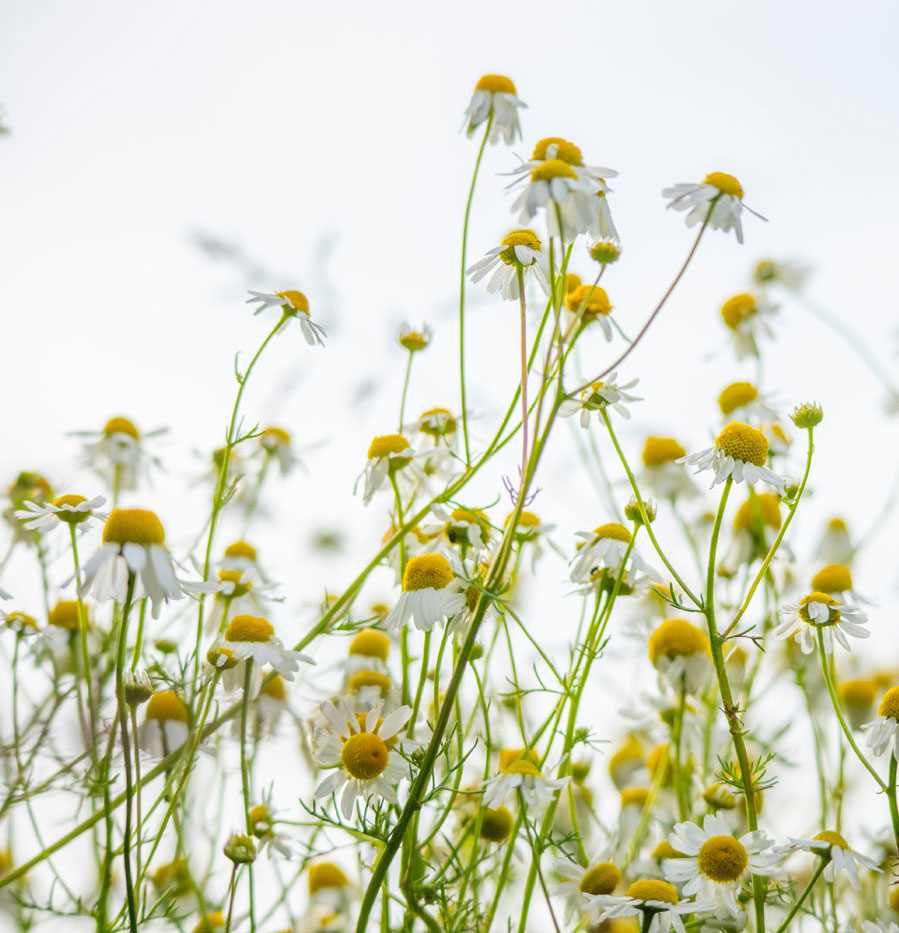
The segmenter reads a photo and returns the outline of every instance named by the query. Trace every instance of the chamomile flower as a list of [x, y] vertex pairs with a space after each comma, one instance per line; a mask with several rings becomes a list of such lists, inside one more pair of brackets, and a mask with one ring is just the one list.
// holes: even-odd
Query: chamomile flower
[[663, 865], [666, 876], [671, 881], [683, 883], [682, 893], [687, 896], [696, 895], [704, 900], [708, 899], [724, 908], [735, 918], [743, 911], [735, 898], [746, 874], [767, 876], [774, 874], [779, 856], [769, 850], [774, 842], [760, 830], [749, 832], [738, 838], [732, 835], [724, 817], [711, 814], [706, 816], [701, 827], [693, 822], [681, 822], [676, 824], [668, 839], [673, 848], [683, 854], [682, 858], [666, 860]]
[[486, 288], [489, 293], [499, 292], [504, 300], [520, 300], [519, 282], [525, 284], [530, 276], [534, 277], [545, 294], [549, 294], [549, 284], [547, 276], [547, 263], [543, 253], [541, 241], [533, 231], [528, 229], [519, 229], [507, 234], [498, 246], [488, 250], [484, 257], [466, 270], [475, 285], [492, 272]]
[[449, 409], [438, 407], [424, 411], [415, 422], [404, 426], [404, 431], [414, 434], [422, 435], [426, 442], [435, 447], [439, 446], [454, 447], [457, 434], [458, 419]]
[[397, 334], [397, 339], [400, 345], [411, 353], [419, 352], [427, 348], [431, 341], [432, 337], [432, 332], [430, 326], [426, 324], [419, 327], [413, 327], [408, 321], [404, 320], [398, 329]]
[[451, 618], [465, 609], [466, 603], [464, 591], [466, 583], [457, 576], [449, 560], [442, 554], [423, 554], [412, 558], [407, 562], [402, 581], [403, 591], [385, 621], [388, 631], [397, 631], [411, 619], [417, 629], [428, 632], [439, 621]]
[[836, 686], [838, 698], [851, 728], [858, 730], [870, 721], [879, 688], [873, 679], [863, 678], [851, 678], [839, 682]]
[[796, 603], [786, 603], [780, 609], [781, 622], [773, 631], [774, 637], [787, 638], [794, 636], [804, 654], [812, 653], [817, 647], [818, 632], [823, 633], [825, 652], [831, 653], [836, 642], [848, 651], [852, 649], [847, 637], [866, 638], [871, 634], [864, 626], [868, 617], [854, 605], [845, 604], [833, 596], [823, 592], [811, 592]]
[[[632, 533], [621, 523], [607, 523], [597, 527], [591, 532], [581, 531], [576, 533], [577, 537], [583, 539], [572, 562], [571, 577], [574, 582], [587, 583], [593, 579], [598, 571], [605, 569], [616, 574], [621, 568], [632, 540]], [[634, 569], [642, 571], [653, 577], [658, 576], [655, 570], [643, 560], [633, 547], [629, 549], [628, 562]]]
[[811, 590], [826, 593], [845, 599], [848, 595], [849, 601], [855, 602], [863, 601], [854, 590], [852, 573], [849, 567], [840, 563], [834, 563], [823, 567], [815, 573], [811, 580]]
[[764, 421], [776, 418], [776, 413], [768, 404], [765, 395], [761, 394], [753, 384], [748, 382], [734, 382], [723, 389], [718, 398], [719, 409], [725, 418], [734, 419]]
[[663, 197], [670, 199], [668, 207], [677, 211], [689, 211], [686, 220], [688, 228], [700, 223], [726, 232], [733, 229], [739, 243], [743, 243], [743, 237], [740, 217], [743, 209], [743, 189], [737, 179], [725, 173], [713, 172], [706, 176], [702, 183], [682, 183], [662, 190]]
[[736, 484], [744, 481], [751, 483], [761, 480], [770, 484], [783, 494], [786, 480], [766, 466], [769, 444], [767, 437], [759, 430], [739, 422], [731, 421], [718, 435], [713, 446], [681, 458], [677, 462], [696, 466], [696, 474], [713, 469], [715, 474], [710, 489], [731, 477]]
[[518, 110], [528, 106], [518, 98], [515, 84], [506, 76], [495, 74], [486, 74], [479, 79], [465, 113], [465, 132], [469, 137], [484, 123], [492, 117], [489, 136], [490, 143], [495, 145], [502, 138], [506, 145], [511, 145], [521, 134]]
[[862, 888], [858, 875], [858, 867], [861, 866], [877, 872], [881, 871], [876, 861], [851, 848], [843, 836], [837, 831], [822, 831], [811, 839], [791, 838], [786, 846], [776, 847], [773, 851], [779, 854], [785, 854], [797, 850], [803, 850], [815, 854], [828, 861], [822, 873], [826, 882], [834, 882], [838, 872], [844, 872], [853, 888], [857, 891]]
[[47, 503], [25, 502], [23, 508], [15, 512], [15, 516], [22, 521], [26, 528], [44, 533], [62, 525], [72, 525], [89, 524], [91, 519], [105, 522], [108, 517], [107, 513], [97, 511], [106, 501], [105, 496], [97, 496], [90, 500], [81, 495], [67, 494], [58, 497]]
[[537, 759], [533, 752], [522, 749], [501, 751], [499, 774], [485, 782], [482, 802], [485, 807], [496, 808], [503, 804], [507, 797], [513, 794], [519, 794], [527, 807], [541, 806], [550, 802], [557, 791], [566, 786], [569, 778], [553, 779], [544, 777], [537, 763]]
[[893, 758], [899, 761], [899, 687], [892, 687], [883, 694], [878, 710], [878, 718], [861, 726], [861, 730], [869, 732], [866, 743], [877, 757], [882, 754], [891, 743]]
[[147, 702], [144, 721], [138, 732], [138, 740], [141, 748], [153, 756], [161, 758], [166, 756], [183, 745], [187, 740], [189, 733], [187, 709], [182, 699], [173, 690], [164, 690], [153, 694]]
[[795, 292], [801, 291], [812, 272], [812, 267], [805, 263], [794, 261], [775, 261], [768, 259], [762, 259], [754, 268], [752, 276], [754, 284], [761, 288], [776, 284]]
[[326, 335], [324, 329], [311, 319], [308, 299], [302, 292], [295, 290], [287, 290], [274, 293], [259, 292], [250, 290], [246, 304], [259, 304], [254, 311], [254, 316], [271, 307], [279, 308], [284, 318], [284, 323], [279, 332], [283, 331], [291, 319], [295, 319], [300, 327], [307, 344], [324, 346], [323, 339]]
[[849, 565], [854, 555], [855, 549], [846, 520], [838, 515], [829, 519], [816, 547], [815, 556], [820, 560], [828, 563]]
[[687, 933], [682, 918], [686, 914], [706, 912], [714, 908], [714, 902], [710, 900], [698, 901], [681, 901], [676, 888], [668, 882], [655, 879], [642, 879], [631, 882], [624, 897], [602, 894], [588, 898], [591, 918], [599, 922], [630, 916], [642, 916], [646, 933], [667, 933], [673, 928], [679, 933]]
[[153, 512], [141, 509], [125, 509], [115, 508], [104, 525], [102, 546], [84, 565], [84, 577], [79, 587], [81, 596], [90, 593], [97, 601], [112, 600], [123, 603], [128, 593], [129, 578], [133, 576], [135, 582], [133, 595], [136, 600], [147, 596], [151, 600], [153, 617], [158, 618], [162, 602], [169, 599], [177, 600], [183, 597], [182, 589], [176, 577], [172, 560], [165, 546], [165, 533], [161, 522]]
[[394, 475], [412, 463], [416, 453], [406, 438], [400, 434], [375, 436], [369, 447], [367, 464], [360, 478], [364, 478], [363, 501], [367, 506], [375, 493], [389, 476]]
[[650, 661], [665, 681], [675, 690], [685, 689], [690, 694], [700, 693], [707, 683], [712, 671], [709, 637], [697, 627], [683, 619], [674, 618], [663, 621], [650, 636], [648, 646]]
[[650, 436], [645, 439], [642, 455], [643, 469], [640, 479], [640, 486], [644, 486], [661, 499], [695, 498], [700, 494], [694, 483], [678, 464], [678, 460], [686, 455], [686, 450], [677, 439], [669, 437]]
[[560, 417], [568, 417], [579, 413], [580, 426], [586, 430], [589, 426], [591, 413], [598, 413], [610, 406], [625, 419], [632, 417], [624, 404], [642, 399], [631, 394], [628, 390], [633, 388], [639, 380], [634, 379], [622, 385], [617, 385], [617, 372], [611, 372], [605, 380], [595, 382], [581, 391], [579, 399], [568, 398], [561, 403], [558, 413]]
[[108, 420], [100, 432], [74, 432], [73, 435], [92, 439], [84, 445], [85, 463], [111, 487], [123, 490], [133, 490], [150, 475], [151, 470], [160, 466], [160, 461], [146, 445], [145, 441], [166, 433], [166, 427], [147, 432], [141, 432], [133, 421], [123, 416], [117, 416]]
[[400, 780], [409, 776], [410, 767], [395, 748], [399, 734], [413, 713], [407, 705], [399, 707], [381, 720], [381, 704], [376, 704], [365, 714], [355, 714], [343, 702], [339, 707], [330, 702], [324, 702], [319, 709], [327, 723], [316, 729], [314, 740], [316, 757], [323, 766], [337, 769], [318, 785], [314, 795], [318, 799], [327, 797], [343, 788], [340, 801], [341, 812], [346, 820], [351, 818], [357, 797], [366, 802], [374, 795], [392, 803], [396, 801], [396, 787]]
[[[270, 622], [263, 618], [247, 615], [237, 615], [229, 623], [225, 631], [221, 646], [226, 651], [237, 661], [254, 662], [254, 671], [258, 673], [261, 679], [262, 668], [267, 666], [288, 680], [293, 680], [300, 663], [315, 664], [314, 660], [309, 656], [285, 647], [282, 642], [274, 633], [274, 628]], [[234, 677], [242, 680], [242, 665], [234, 668]], [[258, 692], [258, 685], [251, 695], [255, 696]]]
[[259, 444], [266, 458], [274, 459], [278, 466], [282, 476], [286, 476], [290, 472], [291, 468], [301, 462], [291, 445], [291, 434], [284, 429], [273, 425], [264, 429], [259, 437]]
[[621, 879], [621, 872], [616, 865], [605, 857], [594, 858], [586, 867], [566, 859], [556, 859], [553, 864], [554, 873], [564, 879], [555, 886], [553, 893], [565, 898], [565, 922], [569, 924], [576, 914], [584, 911], [591, 903], [593, 896], [608, 895], [614, 891]]
[[[559, 160], [570, 166], [585, 189], [592, 192], [605, 194], [609, 190], [605, 179], [616, 177], [619, 173], [612, 168], [584, 164], [582, 152], [580, 148], [569, 141], [559, 137], [549, 137], [539, 140], [532, 153], [530, 160], [521, 162], [519, 166], [509, 174], [516, 177], [516, 181], [520, 181], [547, 160]], [[608, 235], [617, 239], [617, 232]], [[598, 204], [593, 209], [602, 210]]]
[[584, 327], [594, 322], [600, 327], [607, 341], [612, 341], [613, 331], [610, 321], [612, 312], [612, 306], [605, 290], [597, 285], [583, 284], [568, 292], [566, 296], [566, 307], [573, 317], [572, 324], [576, 321]]
[[257, 847], [258, 852], [266, 851], [270, 858], [275, 852], [286, 858], [290, 858], [295, 854], [291, 838], [285, 833], [277, 832], [277, 812], [271, 807], [271, 796], [269, 792], [262, 803], [251, 808], [247, 815], [252, 835], [258, 840]]
[[344, 909], [348, 904], [352, 890], [351, 882], [341, 867], [335, 863], [327, 861], [319, 861], [310, 865], [307, 874], [307, 880], [310, 899], [313, 903], [326, 905], [333, 910]]
[[477, 550], [483, 549], [488, 544], [491, 528], [488, 517], [482, 510], [474, 509], [458, 508], [448, 511], [438, 504], [431, 507], [432, 514], [441, 520], [440, 524], [426, 523], [421, 525], [421, 531], [429, 536], [437, 532], [451, 544], [460, 547], [463, 553], [470, 548]]
[[750, 293], [740, 293], [729, 298], [721, 307], [720, 311], [722, 319], [728, 331], [737, 360], [760, 356], [758, 341], [761, 336], [773, 340], [774, 332], [770, 322], [776, 313], [778, 307], [764, 298]]
[[531, 170], [524, 188], [512, 206], [513, 211], [519, 211], [521, 223], [529, 223], [540, 209], [545, 209], [545, 221], [550, 237], [559, 236], [566, 241], [571, 241], [579, 234], [598, 230], [598, 205], [594, 191], [595, 187], [586, 182], [573, 166], [559, 158], [549, 158], [539, 164]]

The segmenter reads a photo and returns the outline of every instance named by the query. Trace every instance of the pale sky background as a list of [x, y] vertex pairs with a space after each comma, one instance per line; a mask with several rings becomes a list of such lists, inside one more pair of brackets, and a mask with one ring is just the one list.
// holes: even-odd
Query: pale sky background
[[[479, 74], [496, 71], [512, 77], [524, 102], [522, 144], [487, 149], [468, 247], [472, 262], [516, 224], [502, 177], [543, 136], [560, 135], [580, 144], [587, 162], [617, 168], [611, 203], [625, 253], [604, 281], [623, 329], [636, 332], [693, 243], [680, 215], [665, 211], [661, 188], [723, 170], [741, 179], [747, 203], [770, 222], [744, 215], [745, 245], [711, 231], [681, 286], [620, 376], [641, 378], [633, 422], [620, 430], [635, 458], [647, 433], [674, 433], [692, 450], [705, 446], [718, 423], [716, 396], [729, 381], [755, 378], [752, 365], [734, 363], [717, 310], [724, 299], [744, 289], [759, 258], [801, 259], [816, 267], [807, 294], [856, 329], [899, 383], [896, 285], [899, 141], [897, 114], [899, 8], [890, 2], [731, 2], [411, 3], [166, 2], [154, 4], [6, 0], [0, 33], [0, 105], [11, 135], [0, 139], [0, 285], [4, 430], [0, 477], [6, 485], [20, 469], [42, 469], [62, 488], [88, 481], [73, 468], [79, 445], [66, 432], [98, 428], [113, 414], [126, 414], [144, 428], [171, 427], [160, 454], [179, 474], [136, 502], [158, 510], [173, 541], [189, 541], [206, 504], [205, 486], [175, 495], [181, 480], [204, 472], [208, 451], [221, 443], [234, 392], [233, 352], [253, 353], [271, 319], [249, 315], [244, 290], [302, 288], [329, 334], [327, 350], [310, 349], [293, 328], [278, 339], [246, 396], [247, 420], [284, 425], [301, 444], [330, 441], [305, 455], [309, 474], [274, 484], [269, 501], [290, 518], [269, 532], [284, 548], [272, 558], [295, 605], [296, 634], [313, 619], [311, 601], [346, 584], [381, 539], [386, 503], [365, 510], [351, 494], [371, 436], [394, 431], [404, 360], [393, 335], [403, 317], [435, 326], [435, 342], [413, 370], [408, 415], [439, 404], [458, 410], [455, 315], [462, 213], [477, 145], [459, 133], [464, 108]], [[860, 532], [879, 515], [897, 467], [897, 425], [883, 417], [884, 390], [843, 343], [795, 303], [784, 302], [763, 385], [785, 411], [810, 398], [825, 405], [811, 495], [797, 523], [796, 550], [806, 560], [823, 516], [846, 513]], [[515, 385], [516, 310], [470, 286], [470, 404], [483, 442]], [[558, 451], [544, 464], [535, 510], [557, 525], [555, 541], [570, 553], [574, 531], [608, 519], [562, 430]], [[897, 535], [887, 529], [857, 569], [858, 587], [882, 604], [872, 615], [873, 643], [894, 648]], [[314, 558], [307, 543], [313, 530], [333, 524], [353, 538], [346, 557]], [[195, 245], [198, 232], [231, 242], [248, 256], [253, 273], [213, 261]], [[501, 475], [515, 470], [512, 451], [479, 479], [471, 504], [484, 505], [502, 493]], [[585, 340], [584, 359], [597, 371], [618, 347]], [[565, 562], [546, 565], [554, 596], [564, 591]], [[587, 272], [590, 260], [579, 246], [572, 269]]]

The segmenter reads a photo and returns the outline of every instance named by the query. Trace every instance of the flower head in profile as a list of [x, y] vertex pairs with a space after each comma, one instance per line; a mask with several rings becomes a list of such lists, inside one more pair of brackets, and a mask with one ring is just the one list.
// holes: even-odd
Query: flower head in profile
[[590, 904], [594, 896], [611, 894], [621, 881], [621, 870], [605, 856], [592, 859], [585, 867], [567, 859], [557, 859], [553, 864], [554, 873], [564, 879], [555, 886], [554, 893], [565, 898], [565, 920], [567, 924], [578, 914], [584, 911]]
[[633, 388], [639, 380], [634, 379], [622, 385], [617, 384], [617, 372], [612, 372], [602, 381], [594, 382], [581, 391], [579, 399], [570, 398], [563, 401], [559, 408], [559, 417], [569, 417], [579, 413], [580, 426], [586, 430], [589, 426], [591, 413], [600, 413], [610, 406], [625, 419], [632, 417], [624, 403], [642, 400], [628, 391]]
[[16, 510], [15, 515], [28, 529], [45, 533], [57, 527], [77, 525], [87, 527], [92, 520], [105, 522], [109, 517], [107, 513], [96, 511], [107, 501], [103, 495], [89, 500], [84, 496], [73, 494], [66, 494], [44, 503], [26, 501], [22, 509]]
[[167, 429], [163, 428], [142, 432], [132, 419], [122, 416], [116, 416], [109, 419], [100, 431], [75, 431], [73, 435], [90, 439], [84, 446], [85, 462], [111, 488], [122, 490], [133, 490], [150, 476], [152, 470], [160, 466], [160, 461], [146, 442], [165, 433]]
[[518, 300], [521, 294], [520, 285], [525, 285], [529, 277], [533, 276], [545, 294], [549, 293], [549, 284], [547, 276], [547, 264], [539, 237], [530, 229], [519, 229], [511, 232], [505, 236], [499, 246], [491, 248], [482, 258], [466, 270], [473, 283], [477, 283], [493, 272], [487, 284], [487, 291], [491, 293], [499, 292], [504, 300]]
[[736, 484], [745, 481], [751, 484], [761, 479], [773, 486], [783, 495], [786, 479], [766, 467], [769, 445], [768, 439], [760, 430], [732, 420], [718, 435], [713, 446], [681, 458], [677, 462], [697, 466], [696, 473], [713, 469], [715, 474], [710, 489], [731, 477]]
[[643, 470], [640, 476], [640, 487], [644, 486], [661, 499], [696, 498], [699, 492], [694, 482], [683, 470], [677, 461], [686, 455], [686, 450], [676, 438], [651, 435], [645, 439], [641, 457], [643, 465]]
[[411, 464], [416, 454], [406, 437], [400, 434], [375, 436], [369, 447], [367, 463], [362, 475], [364, 479], [363, 502], [369, 504], [374, 494], [389, 476], [393, 476]]
[[683, 689], [692, 694], [699, 693], [707, 684], [712, 670], [709, 637], [696, 626], [684, 619], [674, 618], [663, 621], [649, 637], [648, 651], [651, 662], [662, 678], [676, 690]]
[[314, 660], [309, 656], [285, 647], [280, 639], [275, 635], [273, 625], [266, 619], [245, 614], [233, 616], [216, 648], [226, 657], [237, 663], [226, 665], [226, 687], [235, 688], [243, 685], [246, 672], [243, 662], [254, 662], [251, 672], [251, 698], [258, 694], [265, 666], [289, 680], [293, 680], [300, 663], [315, 664]]
[[292, 446], [292, 439], [290, 433], [283, 428], [275, 426], [267, 426], [257, 438], [264, 457], [272, 459], [277, 463], [281, 475], [285, 476], [290, 472], [291, 468], [301, 462]]
[[894, 686], [887, 690], [882, 697], [878, 710], [878, 717], [874, 720], [861, 726], [862, 730], [868, 732], [866, 743], [872, 750], [875, 755], [880, 756], [892, 743], [892, 755], [899, 762], [899, 686]]
[[432, 338], [432, 334], [430, 326], [425, 324], [419, 327], [414, 327], [407, 321], [403, 321], [400, 326], [397, 333], [397, 339], [400, 345], [411, 353], [419, 352], [427, 348], [430, 343]]
[[396, 748], [401, 731], [413, 713], [409, 706], [400, 706], [382, 719], [380, 703], [376, 704], [365, 713], [354, 713], [345, 702], [337, 706], [326, 701], [319, 708], [325, 722], [316, 729], [314, 739], [316, 757], [321, 765], [336, 769], [319, 784], [315, 792], [316, 799], [327, 797], [343, 788], [340, 801], [341, 811], [345, 819], [351, 819], [357, 797], [366, 802], [374, 795], [390, 802], [396, 802], [396, 784], [410, 773], [410, 767]]
[[793, 851], [802, 850], [817, 855], [827, 862], [822, 872], [824, 880], [833, 883], [838, 872], [844, 872], [854, 890], [858, 891], [862, 888], [858, 875], [858, 866], [877, 872], [881, 870], [876, 861], [851, 848], [843, 836], [839, 832], [828, 830], [820, 832], [810, 839], [790, 838], [788, 845], [776, 847], [773, 851], [779, 854], [787, 854]]
[[630, 884], [624, 896], [614, 896], [609, 893], [588, 897], [590, 916], [598, 922], [608, 921], [629, 916], [642, 916], [647, 933], [668, 933], [672, 928], [679, 933], [687, 933], [682, 917], [688, 914], [705, 912], [714, 908], [714, 902], [710, 899], [702, 901], [681, 901], [677, 889], [671, 883], [656, 879], [638, 879]]
[[539, 759], [533, 751], [528, 749], [508, 749], [501, 751], [499, 773], [485, 783], [482, 803], [487, 808], [498, 808], [510, 794], [519, 794], [527, 807], [539, 806], [549, 803], [557, 791], [568, 784], [568, 778], [552, 779], [544, 777], [538, 763]]
[[467, 585], [457, 574], [451, 562], [442, 553], [419, 555], [408, 560], [403, 575], [402, 583], [403, 591], [385, 621], [388, 631], [396, 631], [404, 626], [411, 619], [418, 630], [428, 631], [439, 621], [451, 618], [465, 609], [466, 603], [464, 590]]
[[583, 284], [567, 292], [566, 299], [566, 307], [572, 316], [572, 326], [587, 326], [592, 323], [597, 324], [602, 331], [606, 340], [611, 342], [613, 335], [613, 328], [610, 322], [613, 308], [605, 290], [596, 284]]
[[187, 740], [189, 733], [187, 709], [182, 699], [172, 690], [165, 690], [154, 693], [146, 704], [145, 719], [139, 730], [138, 740], [141, 748], [155, 757], [163, 757], [182, 746]]
[[777, 311], [777, 306], [761, 296], [750, 293], [741, 293], [733, 296], [723, 303], [720, 310], [721, 318], [728, 332], [737, 360], [760, 356], [759, 338], [773, 339], [775, 335], [771, 322]]
[[803, 652], [807, 654], [815, 650], [819, 633], [823, 636], [825, 652], [832, 653], [834, 644], [838, 643], [847, 651], [852, 650], [847, 637], [866, 638], [871, 634], [865, 626], [868, 617], [856, 606], [842, 603], [839, 599], [825, 592], [811, 592], [795, 603], [784, 604], [780, 609], [781, 622], [772, 632], [775, 637], [788, 638], [794, 635]]
[[[561, 137], [548, 137], [537, 141], [530, 159], [522, 162], [509, 174], [517, 179], [513, 184], [523, 179], [548, 160], [559, 160], [572, 168], [578, 180], [586, 191], [604, 195], [609, 189], [605, 179], [617, 177], [618, 172], [612, 168], [584, 164], [582, 151], [577, 145]], [[603, 232], [598, 217], [594, 231], [600, 236], [618, 239], [617, 231], [611, 225], [611, 232]], [[603, 211], [603, 205], [597, 203], [592, 205], [593, 211]]]
[[479, 79], [465, 113], [465, 129], [468, 136], [473, 135], [477, 128], [492, 118], [490, 126], [489, 141], [494, 145], [502, 138], [506, 145], [511, 145], [521, 134], [518, 110], [528, 106], [518, 98], [515, 85], [512, 80], [505, 76], [496, 74], [485, 74]]
[[722, 390], [718, 397], [718, 406], [723, 416], [728, 419], [739, 419], [743, 421], [753, 420], [758, 421], [772, 420], [776, 418], [776, 412], [769, 406], [767, 397], [763, 394], [750, 382], [739, 381], [730, 384]]
[[776, 261], [768, 259], [763, 259], [756, 264], [752, 274], [754, 284], [761, 288], [777, 285], [794, 292], [801, 291], [812, 272], [812, 267], [804, 263], [795, 261]]
[[588, 583], [594, 580], [600, 571], [606, 570], [615, 575], [620, 571], [627, 556], [627, 565], [652, 577], [658, 577], [657, 572], [643, 560], [632, 546], [632, 533], [628, 528], [616, 521], [597, 526], [592, 532], [580, 531], [575, 534], [581, 541], [572, 562], [571, 579], [578, 583]]
[[279, 332], [283, 331], [291, 319], [296, 320], [307, 343], [311, 346], [317, 344], [324, 347], [324, 339], [326, 335], [324, 329], [311, 319], [308, 299], [302, 292], [295, 290], [287, 290], [274, 293], [267, 293], [250, 290], [246, 303], [259, 305], [254, 311], [254, 316], [271, 307], [279, 308], [284, 319], [284, 323]]
[[[739, 244], [743, 242], [741, 215], [744, 206], [742, 186], [735, 177], [721, 172], [712, 172], [706, 176], [702, 183], [682, 183], [662, 190], [663, 197], [670, 199], [668, 207], [677, 211], [688, 211], [686, 221], [688, 228], [700, 223], [726, 232], [733, 229]], [[763, 218], [747, 207], [751, 213]]]

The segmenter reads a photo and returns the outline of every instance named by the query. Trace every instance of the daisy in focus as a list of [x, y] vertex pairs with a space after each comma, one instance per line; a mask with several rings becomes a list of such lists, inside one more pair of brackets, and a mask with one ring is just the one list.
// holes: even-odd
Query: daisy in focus
[[809, 654], [815, 650], [819, 633], [823, 635], [825, 652], [831, 653], [836, 642], [848, 651], [852, 650], [847, 637], [866, 638], [871, 634], [864, 626], [868, 617], [855, 606], [842, 603], [835, 597], [823, 592], [811, 592], [796, 603], [785, 603], [780, 610], [781, 622], [772, 632], [775, 637], [788, 638], [794, 635], [804, 654]]
[[899, 763], [899, 687], [894, 686], [887, 690], [882, 697], [878, 710], [878, 718], [861, 726], [862, 730], [868, 732], [866, 743], [876, 756], [880, 756], [891, 743], [893, 756]]
[[308, 300], [302, 292], [295, 290], [289, 290], [273, 293], [257, 292], [250, 289], [246, 304], [259, 304], [254, 311], [254, 316], [272, 307], [279, 307], [285, 322], [278, 332], [281, 333], [291, 319], [295, 319], [300, 327], [307, 344], [324, 346], [325, 331], [322, 327], [311, 319]]
[[528, 277], [533, 276], [545, 294], [549, 294], [549, 284], [547, 276], [547, 265], [540, 240], [532, 230], [520, 229], [506, 235], [500, 245], [487, 251], [484, 257], [466, 270], [473, 283], [478, 283], [489, 274], [493, 273], [487, 284], [487, 292], [492, 293], [499, 292], [504, 300], [520, 300], [520, 285], [526, 284]]
[[668, 837], [669, 844], [684, 856], [677, 859], [667, 859], [662, 863], [667, 879], [683, 884], [682, 893], [687, 896], [696, 895], [726, 909], [735, 918], [743, 912], [736, 896], [746, 874], [768, 876], [775, 873], [779, 855], [769, 850], [774, 842], [761, 831], [748, 832], [738, 839], [732, 835], [725, 819], [719, 815], [711, 814], [706, 816], [701, 827], [691, 822], [678, 822]]
[[86, 528], [91, 519], [105, 522], [109, 517], [107, 513], [96, 511], [108, 500], [103, 496], [98, 496], [90, 500], [81, 495], [67, 494], [58, 497], [46, 503], [25, 502], [23, 508], [15, 511], [15, 517], [21, 520], [27, 529], [45, 533], [61, 525], [81, 525]]
[[[741, 215], [743, 208], [743, 189], [737, 179], [725, 173], [713, 172], [706, 176], [702, 183], [682, 183], [662, 190], [663, 197], [670, 199], [668, 207], [677, 211], [689, 211], [685, 222], [689, 228], [699, 223], [727, 232], [733, 228], [739, 244], [743, 242]], [[749, 211], [761, 219], [765, 219], [747, 207]]]
[[773, 486], [782, 494], [786, 483], [785, 477], [780, 476], [766, 466], [769, 444], [767, 437], [760, 431], [740, 422], [732, 421], [718, 435], [713, 446], [681, 458], [677, 462], [696, 466], [696, 474], [713, 469], [715, 474], [710, 489], [731, 477], [736, 484], [744, 481], [751, 483], [762, 480]]
[[246, 673], [244, 666], [238, 662], [254, 662], [250, 674], [250, 695], [253, 699], [259, 692], [263, 675], [262, 667], [268, 667], [288, 680], [293, 680], [300, 663], [315, 664], [314, 660], [309, 656], [285, 647], [282, 642], [274, 633], [274, 626], [266, 619], [249, 615], [237, 615], [230, 621], [218, 646], [225, 656], [239, 663], [227, 666], [225, 688], [235, 689], [244, 684]]
[[[584, 164], [582, 152], [578, 146], [565, 139], [558, 137], [548, 137], [537, 141], [530, 160], [521, 162], [519, 166], [509, 174], [516, 177], [513, 185], [524, 178], [535, 169], [548, 160], [558, 160], [570, 166], [585, 189], [593, 193], [604, 194], [609, 191], [605, 179], [617, 177], [618, 172], [612, 168]], [[600, 236], [618, 239], [617, 232], [609, 234], [600, 232]], [[594, 210], [603, 210], [602, 206], [597, 204]]]
[[630, 394], [628, 390], [634, 387], [640, 380], [634, 379], [620, 386], [616, 383], [617, 373], [612, 371], [604, 381], [595, 382], [580, 392], [580, 400], [569, 398], [563, 401], [558, 412], [560, 417], [569, 417], [578, 413], [581, 427], [585, 429], [589, 427], [591, 413], [600, 412], [610, 406], [625, 419], [632, 417], [623, 403], [641, 400], [641, 398]]
[[423, 554], [412, 558], [407, 562], [402, 581], [403, 592], [384, 622], [389, 632], [394, 632], [400, 629], [411, 619], [418, 630], [428, 631], [440, 621], [451, 618], [466, 608], [465, 592], [466, 582], [458, 577], [447, 557], [439, 554]]
[[492, 118], [489, 135], [489, 142], [494, 145], [502, 138], [506, 145], [511, 145], [521, 134], [518, 110], [528, 106], [518, 98], [515, 84], [506, 76], [495, 74], [482, 75], [478, 81], [469, 104], [465, 112], [465, 129], [468, 136], [472, 136], [478, 127]]
[[548, 158], [531, 169], [524, 188], [512, 206], [512, 210], [520, 212], [520, 222], [528, 225], [541, 208], [545, 208], [545, 221], [549, 235], [571, 242], [578, 234], [598, 231], [599, 221], [599, 204], [595, 194], [596, 185], [588, 180], [569, 163], [560, 158]]
[[583, 583], [591, 582], [599, 571], [605, 569], [613, 573], [618, 573], [627, 554], [629, 566], [654, 578], [660, 576], [653, 568], [645, 562], [631, 545], [633, 535], [624, 525], [612, 522], [596, 527], [592, 532], [580, 531], [575, 535], [583, 540], [578, 545], [578, 550], [572, 562], [571, 578], [574, 582]]
[[714, 901], [680, 901], [677, 889], [667, 881], [652, 879], [640, 879], [630, 884], [624, 897], [604, 894], [588, 898], [590, 916], [598, 922], [631, 916], [643, 915], [643, 928], [649, 933], [667, 933], [673, 928], [679, 933], [687, 933], [682, 918], [686, 914], [710, 911], [714, 908]]
[[861, 883], [858, 876], [858, 866], [878, 872], [882, 871], [876, 861], [850, 848], [844, 837], [837, 831], [822, 831], [810, 839], [802, 839], [790, 838], [789, 845], [778, 847], [774, 850], [779, 854], [784, 854], [798, 850], [803, 850], [819, 856], [827, 862], [822, 873], [825, 881], [833, 883], [838, 872], [844, 872], [854, 890], [861, 891]]

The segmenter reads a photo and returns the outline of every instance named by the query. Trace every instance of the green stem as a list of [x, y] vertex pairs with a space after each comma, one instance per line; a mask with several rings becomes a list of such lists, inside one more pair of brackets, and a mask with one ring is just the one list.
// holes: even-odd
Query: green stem
[[402, 391], [399, 415], [399, 421], [398, 432], [403, 433], [404, 415], [405, 407], [413, 359], [415, 351], [409, 350]]
[[810, 879], [808, 883], [798, 898], [791, 906], [789, 911], [775, 933], [782, 933], [785, 931], [816, 883], [829, 861], [828, 859], [821, 858], [819, 864]]

